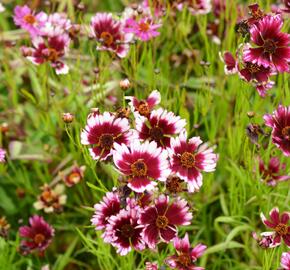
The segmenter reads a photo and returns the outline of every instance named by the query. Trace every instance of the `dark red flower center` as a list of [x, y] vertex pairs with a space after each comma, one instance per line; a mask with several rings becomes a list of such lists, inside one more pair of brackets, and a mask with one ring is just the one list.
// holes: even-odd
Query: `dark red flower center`
[[103, 43], [108, 46], [110, 46], [113, 42], [114, 39], [113, 38], [112, 34], [111, 34], [108, 32], [102, 32], [100, 36], [100, 39], [101, 37]]
[[290, 140], [290, 126], [287, 126], [282, 129], [282, 133], [285, 138], [285, 139]]
[[256, 64], [252, 64], [254, 63], [247, 62], [246, 65], [246, 67], [250, 73], [254, 73], [259, 72], [261, 68]]
[[174, 176], [166, 180], [166, 186], [167, 190], [171, 193], [178, 193], [183, 191], [183, 187], [182, 185], [183, 181], [178, 177], [176, 176]]
[[161, 128], [157, 127], [152, 127], [154, 128], [150, 129], [150, 137], [154, 140], [158, 142], [162, 140], [164, 135], [163, 132], [163, 130]]
[[109, 150], [113, 147], [114, 141], [114, 137], [110, 134], [102, 134], [99, 139], [99, 143], [100, 147], [104, 149]]
[[141, 115], [146, 116], [150, 113], [150, 110], [148, 105], [147, 102], [140, 102], [139, 106], [138, 107], [138, 111]]
[[48, 48], [47, 60], [50, 61], [55, 62], [59, 57], [59, 53], [56, 49], [52, 48]]
[[67, 178], [67, 182], [72, 183], [74, 184], [79, 182], [81, 178], [81, 176], [78, 172], [74, 172], [70, 174]]
[[143, 162], [145, 161], [143, 161], [139, 159], [140, 160], [138, 160], [131, 165], [131, 170], [133, 175], [138, 177], [142, 177], [147, 175], [147, 169], [148, 171], [147, 165]]
[[185, 152], [181, 155], [180, 160], [180, 161], [183, 167], [189, 168], [193, 168], [195, 165], [195, 155], [189, 152]]
[[45, 238], [45, 236], [43, 234], [39, 233], [35, 235], [33, 240], [34, 240], [35, 243], [39, 245], [40, 244], [44, 242]]
[[188, 267], [191, 263], [191, 259], [189, 254], [183, 253], [180, 255], [179, 255], [178, 259], [179, 263], [183, 265], [184, 266]]
[[276, 231], [278, 235], [283, 236], [287, 235], [288, 233], [288, 226], [285, 224], [281, 223], [279, 224], [275, 227], [275, 231]]
[[129, 238], [133, 237], [134, 233], [134, 227], [130, 224], [124, 224], [121, 228], [120, 230], [122, 235], [127, 238]]
[[30, 14], [28, 14], [23, 17], [25, 18], [23, 18], [25, 22], [32, 25], [36, 22], [36, 18], [32, 15]]
[[51, 190], [46, 190], [42, 192], [41, 197], [41, 198], [44, 202], [49, 203], [55, 199], [53, 194]]
[[148, 23], [144, 22], [140, 22], [139, 25], [139, 30], [143, 32], [146, 32], [150, 29], [150, 25]]
[[165, 229], [167, 226], [169, 222], [167, 217], [163, 215], [164, 216], [158, 216], [156, 220], [156, 226], [161, 229]]
[[272, 39], [268, 39], [264, 41], [264, 43], [263, 47], [265, 52], [272, 54], [275, 52], [277, 47], [275, 41], [271, 40]]

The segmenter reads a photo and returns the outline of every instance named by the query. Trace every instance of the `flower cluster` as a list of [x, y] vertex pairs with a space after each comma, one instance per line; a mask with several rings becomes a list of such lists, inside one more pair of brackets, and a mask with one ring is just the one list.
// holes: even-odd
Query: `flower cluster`
[[290, 51], [289, 42], [289, 34], [282, 32], [283, 22], [281, 14], [265, 14], [260, 8], [258, 4], [254, 4], [249, 6], [251, 17], [238, 23], [237, 27], [237, 31], [241, 33], [245, 38], [244, 43], [239, 46], [234, 56], [229, 52], [225, 52], [221, 59], [225, 62], [225, 70], [226, 74], [230, 74], [237, 73], [245, 81], [254, 85], [260, 96], [265, 97], [268, 90], [273, 87], [274, 82], [270, 80], [270, 77], [278, 73], [289, 72]]
[[[199, 245], [191, 251], [187, 234], [183, 241], [177, 238], [179, 226], [190, 225], [192, 217], [189, 204], [182, 196], [183, 192], [198, 192], [202, 185], [202, 172], [214, 172], [218, 157], [207, 144], [203, 144], [199, 137], [188, 138], [185, 129], [186, 121], [173, 113], [157, 107], [161, 100], [159, 91], [155, 90], [146, 99], [140, 100], [132, 96], [127, 97], [132, 115], [107, 112], [102, 113], [95, 109], [88, 117], [86, 126], [82, 132], [81, 137], [82, 144], [91, 146], [89, 151], [93, 159], [110, 162], [114, 165], [120, 174], [120, 186], [107, 193], [99, 203], [95, 204], [95, 213], [91, 220], [96, 230], [101, 230], [104, 241], [116, 247], [119, 254], [125, 255], [132, 250], [156, 249], [159, 242], [169, 243], [173, 241], [178, 254], [168, 258], [169, 267], [185, 267], [177, 269], [191, 269], [195, 264], [196, 259], [203, 253], [205, 246]], [[156, 269], [153, 263], [147, 263], [147, 268]], [[178, 259], [182, 257], [183, 261]]]

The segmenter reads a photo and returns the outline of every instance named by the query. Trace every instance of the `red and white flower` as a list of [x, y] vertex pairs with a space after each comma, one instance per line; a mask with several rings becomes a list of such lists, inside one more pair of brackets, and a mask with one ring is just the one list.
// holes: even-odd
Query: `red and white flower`
[[282, 253], [281, 260], [281, 266], [283, 270], [290, 270], [290, 251]]
[[89, 150], [92, 157], [96, 160], [105, 160], [112, 155], [114, 147], [114, 143], [124, 144], [128, 144], [130, 140], [134, 139], [133, 134], [130, 130], [130, 125], [128, 119], [124, 118], [117, 118], [112, 114], [108, 112], [104, 112], [103, 114], [99, 113], [94, 113], [89, 115], [87, 120], [87, 124], [81, 134], [81, 143], [84, 145], [89, 145], [93, 146]]
[[184, 225], [189, 225], [193, 215], [189, 212], [189, 208], [186, 201], [183, 199], [178, 198], [170, 203], [169, 201], [169, 197], [164, 195], [160, 195], [155, 201], [154, 205], [147, 207], [141, 215], [140, 220], [140, 224], [144, 225], [143, 236], [146, 243], [150, 248], [154, 249], [157, 243], [161, 240], [168, 243], [177, 235], [177, 226]]
[[149, 115], [155, 106], [159, 104], [161, 100], [161, 96], [159, 91], [155, 90], [150, 93], [146, 100], [138, 100], [136, 97], [132, 96], [128, 96], [124, 98], [130, 101], [129, 103], [128, 103], [132, 111], [138, 112], [141, 115], [146, 117], [149, 116]]
[[127, 177], [128, 183], [128, 187], [134, 191], [140, 193], [146, 190], [152, 190], [158, 184], [153, 180], [165, 181], [170, 172], [169, 168], [168, 157], [167, 152], [157, 146], [156, 142], [150, 142], [146, 141], [142, 145], [139, 140], [134, 140], [129, 147], [124, 144], [114, 144], [113, 159], [115, 164], [119, 171]]
[[183, 7], [187, 7], [192, 14], [195, 15], [202, 15], [207, 14], [211, 11], [212, 7], [211, 2], [210, 0], [181, 0], [177, 7], [180, 11]]
[[290, 212], [285, 212], [280, 215], [279, 213], [279, 209], [276, 207], [270, 211], [270, 219], [266, 219], [266, 218], [262, 212], [261, 214], [261, 218], [263, 223], [269, 228], [273, 230], [273, 232], [266, 232], [262, 233], [262, 235], [267, 236], [272, 236], [273, 240], [273, 246], [271, 247], [274, 247], [281, 244], [282, 238], [288, 247], [290, 247], [290, 225], [289, 227]]
[[124, 58], [127, 54], [129, 50], [129, 43], [132, 39], [132, 34], [124, 32], [124, 24], [120, 21], [113, 18], [111, 13], [97, 13], [91, 20], [91, 29], [92, 35], [96, 38], [99, 43], [100, 41], [100, 46], [96, 46], [98, 50], [105, 50], [115, 52], [120, 58]]
[[200, 137], [194, 137], [188, 140], [186, 132], [182, 132], [179, 137], [175, 138], [171, 138], [171, 146], [169, 150], [170, 162], [170, 167], [173, 174], [175, 174], [186, 182], [187, 182], [189, 192], [198, 191], [202, 184], [202, 171], [211, 172], [215, 170], [216, 165], [218, 157], [214, 152], [212, 148], [208, 148], [207, 144], [202, 144]]
[[183, 131], [186, 124], [186, 121], [178, 116], [174, 115], [174, 113], [160, 108], [158, 110], [153, 110], [148, 118], [136, 115], [136, 130], [138, 131], [139, 139], [144, 140], [155, 141], [159, 147], [167, 148], [170, 147], [170, 137], [178, 134]]

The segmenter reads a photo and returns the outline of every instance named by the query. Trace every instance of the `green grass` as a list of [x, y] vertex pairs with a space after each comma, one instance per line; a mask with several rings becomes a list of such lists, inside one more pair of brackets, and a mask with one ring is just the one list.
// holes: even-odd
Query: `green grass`
[[[249, 123], [263, 124], [263, 114], [272, 112], [279, 104], [290, 105], [289, 77], [285, 74], [277, 76], [276, 85], [263, 100], [252, 87], [239, 79], [237, 75], [229, 76], [224, 75], [223, 65], [218, 56], [219, 51], [227, 50], [234, 52], [241, 40], [233, 31], [237, 16], [236, 1], [227, 0], [228, 8], [224, 15], [228, 20], [226, 25], [221, 24], [220, 28], [226, 27], [226, 34], [220, 45], [216, 45], [206, 33], [206, 25], [213, 15], [193, 17], [188, 11], [178, 12], [176, 18], [165, 16], [159, 37], [146, 43], [138, 42], [131, 46], [130, 53], [124, 60], [112, 62], [112, 58], [108, 53], [95, 51], [96, 43], [82, 36], [74, 46], [68, 60], [71, 69], [68, 75], [57, 76], [48, 65], [34, 66], [22, 57], [19, 49], [21, 45], [29, 44], [28, 36], [23, 37], [22, 32], [15, 29], [11, 17], [13, 7], [25, 1], [4, 1], [8, 10], [0, 15], [0, 123], [9, 123], [9, 133], [0, 136], [0, 145], [6, 148], [13, 143], [13, 151], [9, 153], [6, 164], [0, 164], [0, 216], [6, 216], [11, 226], [7, 242], [0, 238], [0, 269], [38, 269], [48, 263], [53, 270], [72, 269], [104, 270], [119, 269], [144, 269], [145, 261], [158, 261], [161, 265], [167, 255], [173, 253], [173, 246], [161, 246], [157, 253], [146, 251], [141, 253], [133, 252], [124, 257], [117, 256], [114, 249], [102, 241], [101, 233], [96, 233], [90, 225], [91, 207], [101, 199], [105, 192], [116, 184], [118, 175], [111, 164], [97, 163], [91, 159], [87, 149], [80, 142], [80, 131], [84, 126], [91, 107], [98, 107], [102, 111], [113, 111], [124, 104], [123, 93], [117, 84], [121, 78], [128, 77], [134, 86], [124, 94], [144, 98], [154, 89], [159, 89], [162, 97], [161, 105], [186, 119], [189, 136], [198, 136], [216, 146], [219, 159], [216, 173], [204, 174], [204, 183], [199, 193], [185, 195], [196, 210], [191, 226], [186, 227], [192, 243], [203, 242], [209, 247], [206, 253], [201, 259], [200, 264], [210, 270], [222, 269], [241, 270], [276, 270], [279, 266], [281, 253], [286, 250], [285, 245], [268, 251], [261, 249], [252, 238], [251, 231], [266, 231], [258, 216], [261, 211], [267, 214], [275, 205], [284, 211], [289, 210], [290, 201], [289, 182], [284, 182], [274, 188], [266, 186], [259, 181], [259, 175], [254, 172], [257, 167], [256, 156], [268, 160], [271, 155], [277, 155], [290, 167], [290, 160], [284, 157], [271, 143], [267, 149], [259, 149], [251, 143], [246, 134], [246, 128]], [[37, 211], [32, 206], [40, 192], [39, 187], [53, 179], [52, 171], [67, 157], [87, 167], [84, 181], [72, 188], [67, 188], [68, 202], [63, 213], [43, 216], [56, 228], [56, 235], [44, 258], [31, 255], [23, 258], [17, 251], [19, 242], [18, 229], [21, 224], [26, 224], [29, 217]], [[70, 17], [80, 23], [88, 23], [94, 13], [101, 10], [120, 12], [128, 1], [111, 0], [103, 1], [83, 1], [87, 7], [84, 15], [75, 10], [71, 0], [61, 1], [51, 1], [58, 11], [67, 10]], [[185, 50], [196, 50], [196, 56], [187, 58], [179, 67], [172, 64], [172, 54], [180, 54]], [[68, 125], [64, 124], [61, 117], [62, 112], [70, 112], [76, 115], [74, 122]], [[110, 92], [118, 98], [117, 106], [108, 104], [105, 97]], [[3, 40], [17, 42], [15, 47], [4, 46]], [[17, 188], [25, 191], [25, 198], [19, 198], [16, 193]], [[210, 62], [208, 68], [199, 64], [201, 60]], [[251, 120], [246, 114], [250, 111], [256, 112]], [[192, 31], [193, 24], [199, 25], [200, 31]], [[93, 71], [97, 66], [100, 70], [98, 77]], [[260, 1], [265, 10], [270, 4]], [[89, 86], [83, 85], [83, 80], [87, 81]], [[180, 236], [186, 231], [182, 228]]]

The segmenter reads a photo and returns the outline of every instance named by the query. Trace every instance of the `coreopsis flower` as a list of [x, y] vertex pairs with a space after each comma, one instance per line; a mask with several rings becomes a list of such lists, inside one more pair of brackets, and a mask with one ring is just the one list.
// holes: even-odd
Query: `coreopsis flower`
[[184, 128], [186, 124], [186, 121], [178, 116], [175, 116], [173, 112], [169, 112], [161, 108], [157, 109], [158, 110], [153, 110], [148, 118], [136, 115], [136, 130], [138, 131], [139, 139], [144, 140], [155, 141], [159, 147], [167, 148], [170, 147], [170, 137], [179, 134]]
[[55, 32], [62, 33], [69, 32], [69, 31], [72, 26], [71, 21], [68, 19], [66, 14], [64, 13], [53, 13], [48, 16], [45, 26], [41, 29], [42, 35], [46, 35], [49, 36], [52, 34], [52, 36]]
[[97, 46], [97, 50], [105, 50], [113, 52], [117, 54], [120, 58], [124, 58], [127, 54], [129, 50], [129, 43], [132, 39], [132, 34], [126, 33], [124, 31], [124, 26], [122, 22], [113, 18], [111, 13], [97, 13], [91, 20], [91, 31], [93, 36], [100, 42], [100, 46]]
[[224, 68], [225, 74], [230, 75], [228, 74], [233, 74], [237, 73], [238, 69], [238, 63], [236, 59], [234, 57], [230, 52], [224, 52], [224, 53], [222, 56], [220, 52], [220, 57], [223, 62], [224, 62], [225, 66]]
[[177, 254], [166, 258], [165, 262], [171, 269], [186, 270], [202, 270], [205, 268], [196, 266], [195, 262], [196, 262], [198, 258], [202, 256], [205, 251], [207, 247], [206, 246], [201, 244], [197, 244], [193, 249], [192, 247], [191, 249], [188, 235], [186, 232], [185, 237], [181, 239], [177, 237], [173, 240], [175, 250], [176, 249]]
[[281, 258], [281, 266], [283, 270], [290, 270], [290, 251], [286, 252], [283, 252]]
[[264, 120], [266, 125], [272, 128], [272, 142], [282, 151], [285, 156], [290, 156], [290, 106], [286, 107], [279, 105], [276, 111], [274, 111], [272, 115], [268, 114], [264, 115]]
[[53, 36], [47, 37], [42, 37], [38, 36], [38, 37], [32, 39], [33, 48], [22, 47], [23, 55], [35, 65], [39, 65], [44, 63], [49, 62], [51, 66], [56, 70], [56, 74], [67, 74], [69, 70], [68, 66], [63, 62], [63, 58], [67, 52], [69, 47], [70, 41], [69, 35], [65, 33], [59, 34], [55, 33]]
[[162, 26], [162, 24], [156, 24], [151, 17], [144, 17], [138, 20], [131, 18], [127, 19], [126, 22], [126, 26], [123, 30], [127, 33], [132, 33], [138, 38], [143, 41], [147, 41], [151, 39], [160, 35], [160, 33], [156, 30]]
[[132, 248], [139, 251], [145, 249], [145, 244], [142, 238], [141, 233], [144, 227], [138, 223], [140, 213], [137, 208], [127, 210], [123, 209], [115, 216], [111, 216], [106, 227], [105, 235], [107, 239], [111, 239], [110, 242], [113, 246], [117, 248], [117, 253], [123, 256], [130, 252]]
[[114, 143], [123, 144], [128, 144], [130, 140], [134, 138], [133, 134], [130, 129], [130, 125], [127, 118], [118, 118], [108, 112], [104, 112], [103, 114], [99, 113], [93, 113], [89, 115], [87, 120], [87, 124], [81, 134], [81, 143], [84, 145], [90, 145], [93, 147], [89, 149], [91, 155], [93, 159], [98, 160], [105, 160], [112, 155], [114, 148]]
[[212, 9], [211, 0], [181, 0], [178, 5], [177, 7], [180, 11], [183, 7], [187, 7], [190, 12], [194, 15], [203, 15], [208, 14], [211, 10]]
[[38, 252], [42, 253], [45, 251], [52, 241], [52, 239], [54, 235], [54, 231], [53, 227], [48, 224], [41, 216], [33, 215], [35, 216], [30, 217], [29, 222], [30, 226], [23, 226], [19, 228], [19, 233], [21, 238], [22, 237], [26, 239], [22, 240], [20, 246], [20, 250], [23, 255], [26, 255], [34, 251], [40, 251]]
[[262, 159], [259, 159], [259, 170], [261, 177], [261, 181], [265, 182], [267, 185], [272, 186], [276, 186], [279, 182], [289, 180], [290, 176], [288, 175], [282, 175], [282, 174], [286, 167], [286, 164], [284, 163], [281, 164], [278, 157], [272, 157], [269, 162], [267, 166]]
[[250, 26], [258, 22], [267, 15], [262, 11], [257, 3], [256, 3], [248, 6], [248, 7], [250, 11], [249, 14], [250, 12], [251, 17], [247, 19], [247, 24]]
[[257, 83], [256, 82], [255, 87], [257, 91], [261, 97], [265, 97], [267, 93], [268, 90], [272, 89], [275, 84], [275, 82], [268, 80], [270, 81]]
[[41, 34], [41, 29], [45, 24], [47, 20], [47, 14], [43, 12], [36, 13], [30, 9], [27, 5], [23, 5], [25, 6], [16, 6], [14, 10], [14, 23], [24, 29], [30, 33], [31, 37], [34, 37], [40, 34]]
[[290, 212], [283, 212], [280, 216], [279, 211], [279, 209], [276, 207], [270, 211], [269, 216], [270, 214], [270, 219], [266, 219], [266, 218], [263, 213], [261, 213], [261, 217], [263, 224], [274, 231], [272, 232], [266, 232], [261, 234], [267, 236], [271, 235], [273, 239], [273, 246], [279, 245], [283, 239], [285, 243], [289, 248], [290, 246], [290, 226], [288, 225], [290, 217]]
[[96, 230], [101, 230], [105, 228], [108, 223], [109, 218], [114, 215], [118, 214], [121, 208], [121, 202], [118, 193], [113, 191], [114, 192], [107, 192], [105, 196], [103, 197], [102, 201], [97, 204], [94, 205], [95, 211], [95, 213], [91, 219], [92, 225], [94, 225]]
[[2, 237], [6, 238], [8, 235], [9, 230], [10, 228], [10, 224], [7, 222], [6, 217], [1, 217], [0, 220], [0, 237]]
[[172, 202], [169, 202], [169, 197], [164, 195], [160, 195], [152, 206], [148, 206], [141, 215], [140, 220], [140, 224], [144, 225], [143, 235], [145, 243], [151, 248], [155, 248], [157, 243], [161, 240], [168, 243], [170, 241], [177, 235], [177, 226], [184, 225], [189, 225], [193, 215], [189, 212], [189, 208], [186, 201], [184, 199], [178, 198]]
[[159, 268], [158, 269], [158, 264], [154, 262], [146, 262], [145, 265], [145, 270], [158, 270]]
[[66, 186], [71, 187], [77, 184], [84, 178], [84, 174], [86, 167], [84, 166], [79, 166], [76, 164], [69, 168], [69, 171], [66, 170], [65, 172], [63, 171], [59, 172], [59, 174]]
[[6, 151], [0, 147], [0, 163], [4, 163], [5, 161]]
[[45, 186], [41, 187], [42, 193], [38, 197], [37, 201], [33, 204], [35, 209], [40, 210], [44, 210], [45, 213], [60, 212], [63, 210], [63, 205], [65, 205], [67, 197], [64, 193], [65, 189], [65, 186], [61, 184], [57, 184], [54, 188], [49, 187], [48, 185], [43, 185]]
[[128, 183], [128, 187], [134, 191], [140, 193], [144, 192], [145, 190], [149, 191], [154, 189], [157, 184], [154, 180], [165, 181], [170, 172], [167, 158], [168, 158], [167, 152], [161, 148], [157, 146], [156, 142], [150, 142], [146, 141], [142, 145], [139, 140], [135, 140], [131, 142], [129, 147], [124, 144], [121, 145], [116, 143], [114, 144], [113, 159], [116, 166], [121, 173], [127, 177]]
[[281, 32], [281, 29], [283, 25], [283, 22], [280, 15], [273, 16], [266, 16], [260, 20], [257, 24], [252, 25], [250, 29], [251, 40], [257, 47], [250, 47], [244, 51], [244, 60], [260, 66], [269, 67], [280, 72], [288, 72], [289, 68], [288, 63], [290, 59], [289, 34]]
[[202, 143], [200, 137], [194, 137], [190, 139], [187, 139], [187, 132], [183, 132], [176, 138], [171, 138], [171, 146], [169, 150], [170, 164], [171, 171], [187, 183], [189, 193], [190, 192], [194, 192], [199, 190], [202, 184], [202, 176], [201, 172], [211, 172], [215, 170], [216, 165], [218, 157], [213, 151], [213, 149], [208, 147], [206, 144], [201, 145]]
[[153, 91], [152, 91], [146, 99], [147, 100], [138, 100], [136, 97], [132, 96], [126, 96], [125, 99], [129, 100], [129, 106], [130, 106], [132, 111], [134, 112], [135, 111], [139, 113], [139, 114], [143, 116], [148, 117], [151, 112], [155, 106], [159, 104], [161, 100], [161, 96], [159, 91], [155, 90]]
[[286, 13], [290, 13], [290, 0], [284, 0], [283, 3], [284, 1], [284, 5], [285, 7], [281, 10]]
[[274, 243], [272, 235], [262, 235], [258, 236], [256, 232], [254, 232], [253, 231], [252, 236], [256, 241], [261, 248], [265, 249], [274, 247]]

